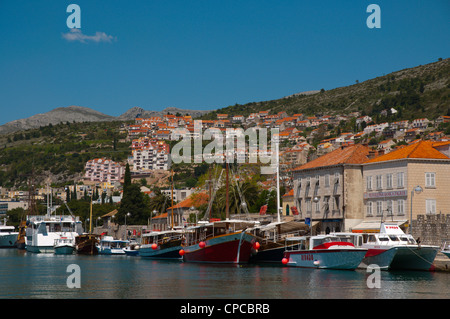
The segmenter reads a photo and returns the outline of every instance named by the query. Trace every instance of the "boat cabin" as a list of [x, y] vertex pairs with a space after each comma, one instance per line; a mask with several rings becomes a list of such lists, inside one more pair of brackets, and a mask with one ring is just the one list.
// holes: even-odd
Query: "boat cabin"
[[180, 240], [183, 236], [183, 232], [174, 230], [175, 231], [154, 231], [147, 233], [143, 234], [141, 238], [141, 245], [145, 245], [154, 244], [161, 245], [168, 242], [175, 240]]
[[299, 251], [315, 249], [322, 247], [326, 248], [328, 243], [337, 242], [341, 242], [340, 238], [336, 236], [326, 235], [319, 235], [315, 236], [311, 236], [293, 237], [286, 238], [285, 245], [285, 251]]
[[103, 248], [108, 248], [115, 249], [126, 248], [127, 245], [129, 241], [125, 240], [116, 240], [111, 236], [104, 236], [102, 240], [101, 238], [100, 245], [100, 247]]
[[207, 222], [199, 222], [199, 225], [187, 228], [185, 233], [186, 235], [186, 240], [189, 245], [195, 244], [208, 239], [214, 237], [231, 233], [243, 231], [252, 227], [254, 227], [257, 222], [255, 221], [229, 220], [223, 220], [225, 221]]
[[417, 243], [414, 238], [410, 235], [406, 234], [401, 235], [391, 234], [369, 234], [366, 243], [370, 244], [383, 245], [416, 245]]

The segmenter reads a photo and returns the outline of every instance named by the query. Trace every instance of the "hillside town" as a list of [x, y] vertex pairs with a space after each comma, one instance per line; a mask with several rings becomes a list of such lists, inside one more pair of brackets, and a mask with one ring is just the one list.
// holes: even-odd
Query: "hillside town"
[[[375, 123], [371, 117], [357, 112], [337, 116], [323, 115], [287, 114], [283, 111], [272, 115], [268, 110], [246, 116], [239, 115], [217, 114], [216, 120], [201, 120], [201, 133], [208, 129], [217, 129], [225, 134], [235, 128], [278, 128], [280, 176], [280, 184], [283, 189], [281, 196], [281, 213], [284, 217], [303, 221], [309, 218], [324, 232], [345, 231], [364, 231], [376, 229], [380, 219], [389, 217], [403, 227], [410, 227], [409, 219], [417, 223], [418, 216], [436, 216], [440, 214], [448, 214], [449, 200], [445, 193], [450, 176], [450, 137], [448, 127], [450, 116], [443, 115], [433, 120], [423, 118]], [[129, 166], [133, 180], [151, 179], [151, 184], [141, 186], [141, 191], [151, 197], [156, 196], [152, 186], [163, 180], [159, 185], [162, 192], [175, 198], [175, 207], [179, 213], [179, 220], [188, 220], [195, 206], [201, 206], [192, 198], [199, 194], [204, 194], [208, 187], [196, 185], [179, 189], [170, 189], [170, 178], [174, 165], [171, 159], [171, 147], [180, 139], [174, 133], [178, 128], [186, 129], [192, 139], [201, 138], [195, 130], [196, 121], [189, 115], [167, 114], [162, 117], [138, 118], [129, 125], [122, 124], [119, 131], [126, 134], [126, 141], [130, 143], [130, 154], [127, 161], [119, 163], [107, 158], [95, 158], [86, 162], [83, 179], [62, 189], [44, 188], [36, 190], [36, 199], [47, 200], [49, 196], [64, 202], [69, 198], [86, 198], [93, 195], [94, 203], [120, 203], [123, 193], [125, 166]], [[0, 215], [5, 215], [7, 211], [19, 207], [27, 209], [30, 197], [27, 191], [18, 191], [1, 188]], [[155, 215], [153, 228], [167, 228], [169, 215], [165, 211]], [[260, 189], [275, 190], [277, 184], [274, 174], [258, 182]], [[424, 194], [414, 196], [412, 190], [419, 185]], [[248, 150], [237, 150], [248, 163]], [[265, 214], [261, 206], [260, 215]], [[393, 108], [389, 113], [396, 114]], [[205, 197], [200, 202], [204, 204]]]

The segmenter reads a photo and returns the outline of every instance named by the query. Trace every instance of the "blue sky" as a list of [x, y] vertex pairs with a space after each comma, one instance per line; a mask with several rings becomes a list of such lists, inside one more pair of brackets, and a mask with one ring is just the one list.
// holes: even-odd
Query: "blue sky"
[[[62, 1], [0, 0], [0, 124], [64, 106], [75, 105], [88, 107], [116, 117], [136, 105], [148, 110], [160, 110], [170, 106], [188, 109], [213, 109], [235, 104], [275, 99], [298, 92], [334, 88], [349, 85], [395, 71], [433, 62], [450, 56], [450, 1], [446, 0], [388, 0], [315, 1], [297, 0], [142, 0], [116, 1], [78, 0]], [[71, 32], [67, 25], [67, 6], [73, 3], [81, 7], [81, 29]], [[366, 7], [373, 2], [381, 7], [381, 29], [368, 29]], [[68, 39], [71, 35], [82, 41]]]

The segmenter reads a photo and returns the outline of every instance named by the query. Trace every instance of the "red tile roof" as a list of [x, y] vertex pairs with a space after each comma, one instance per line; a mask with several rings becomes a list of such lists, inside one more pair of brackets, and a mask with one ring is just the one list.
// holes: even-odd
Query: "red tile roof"
[[402, 159], [413, 158], [420, 159], [418, 158], [429, 159], [450, 159], [449, 157], [440, 152], [434, 148], [442, 144], [431, 141], [422, 141], [403, 147], [397, 149], [387, 154], [385, 154], [367, 161], [367, 163], [371, 163]]
[[369, 149], [367, 146], [359, 144], [356, 144], [345, 147], [341, 147], [335, 150], [316, 159], [294, 169], [294, 171], [308, 169], [337, 165], [342, 164], [362, 164], [368, 160]]

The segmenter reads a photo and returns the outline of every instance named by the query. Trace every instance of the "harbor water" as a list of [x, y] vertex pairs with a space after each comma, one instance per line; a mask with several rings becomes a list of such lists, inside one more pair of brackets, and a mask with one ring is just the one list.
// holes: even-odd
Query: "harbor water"
[[[55, 298], [64, 299], [225, 299], [323, 299], [327, 298], [352, 299], [448, 299], [450, 295], [450, 273], [406, 271], [402, 272], [379, 272], [379, 287], [369, 287], [372, 273], [362, 269], [347, 271], [304, 269], [277, 266], [255, 265], [218, 265], [149, 260], [134, 256], [110, 256], [104, 255], [94, 256], [72, 255], [37, 254], [15, 249], [0, 249], [0, 298], [5, 299]], [[69, 278], [72, 274], [71, 265], [76, 265], [79, 270], [79, 287], [71, 287]]]

